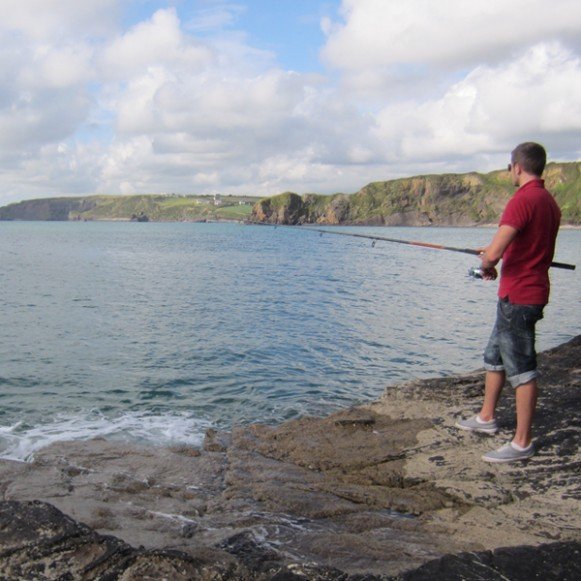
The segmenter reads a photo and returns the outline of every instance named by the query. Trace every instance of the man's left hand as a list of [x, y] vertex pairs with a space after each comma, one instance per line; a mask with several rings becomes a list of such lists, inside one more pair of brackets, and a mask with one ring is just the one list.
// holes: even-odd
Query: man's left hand
[[482, 276], [484, 280], [496, 280], [498, 276], [498, 275], [497, 271], [495, 267], [490, 267], [488, 268], [482, 268]]

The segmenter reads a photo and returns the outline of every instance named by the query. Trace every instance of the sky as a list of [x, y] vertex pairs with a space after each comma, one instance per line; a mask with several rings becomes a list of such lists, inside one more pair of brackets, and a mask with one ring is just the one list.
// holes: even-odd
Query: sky
[[282, 192], [353, 193], [370, 182], [421, 174], [496, 170], [506, 167], [512, 148], [522, 141], [539, 141], [546, 146], [551, 161], [581, 160], [581, 2], [573, 0], [225, 0], [0, 0], [0, 206], [30, 198], [77, 195], [150, 193], [275, 195]]

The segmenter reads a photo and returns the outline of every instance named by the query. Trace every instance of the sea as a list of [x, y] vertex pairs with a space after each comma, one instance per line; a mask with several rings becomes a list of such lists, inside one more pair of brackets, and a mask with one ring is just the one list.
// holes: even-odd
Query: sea
[[[99, 437], [154, 446], [200, 445], [207, 428], [230, 430], [234, 426], [258, 422], [272, 424], [308, 415], [320, 416], [373, 400], [402, 381], [470, 372], [482, 367], [481, 356], [495, 316], [497, 283], [472, 278], [467, 271], [479, 261], [470, 255], [347, 236], [337, 236], [333, 232], [354, 233], [472, 248], [486, 245], [494, 233], [494, 228], [324, 228], [331, 233], [320, 233], [308, 227], [293, 228], [219, 223], [35, 222], [0, 222], [0, 457], [29, 462], [42, 447], [55, 442]], [[581, 288], [579, 271], [551, 269], [552, 299], [538, 328], [538, 348], [553, 348], [581, 333]], [[561, 230], [554, 260], [581, 265], [581, 230]]]

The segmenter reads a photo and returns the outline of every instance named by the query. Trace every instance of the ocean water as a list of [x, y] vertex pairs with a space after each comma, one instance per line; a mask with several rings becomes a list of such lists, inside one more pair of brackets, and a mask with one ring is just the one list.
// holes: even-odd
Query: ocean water
[[[56, 441], [103, 437], [157, 445], [200, 444], [207, 427], [226, 429], [249, 422], [275, 423], [304, 415], [320, 415], [377, 398], [388, 387], [405, 380], [467, 372], [481, 367], [481, 354], [493, 323], [497, 284], [473, 279], [466, 272], [478, 262], [473, 256], [390, 243], [326, 234], [322, 236], [305, 228], [279, 228], [233, 224], [0, 222], [0, 457], [29, 460], [37, 449]], [[552, 299], [539, 326], [538, 348], [554, 347], [581, 332], [581, 288], [578, 271], [552, 270]], [[343, 228], [339, 230], [464, 247], [486, 245], [495, 229]], [[581, 230], [563, 230], [559, 236], [555, 260], [581, 265]]]

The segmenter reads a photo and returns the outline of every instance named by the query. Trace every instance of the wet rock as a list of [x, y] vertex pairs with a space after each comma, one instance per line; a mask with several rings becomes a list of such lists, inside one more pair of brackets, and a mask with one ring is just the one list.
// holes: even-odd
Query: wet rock
[[280, 566], [283, 559], [277, 551], [262, 544], [257, 541], [252, 533], [248, 531], [244, 531], [233, 536], [223, 541], [219, 546], [227, 552], [235, 556], [251, 570], [257, 572], [265, 572], [277, 570]]
[[371, 574], [349, 574], [336, 568], [308, 563], [285, 563], [281, 552], [263, 544], [248, 532], [239, 533], [222, 542], [216, 550], [201, 551], [195, 556], [173, 550], [154, 550], [136, 549], [114, 537], [100, 535], [84, 525], [74, 521], [49, 504], [38, 502], [0, 502], [0, 574], [7, 579], [83, 580], [112, 579], [170, 579], [174, 581], [196, 580], [279, 581], [285, 580], [334, 581], [371, 581], [375, 580], [416, 581], [439, 579], [479, 579], [483, 581], [527, 581], [539, 577], [546, 581], [573, 581], [581, 577], [581, 543], [571, 542], [547, 544], [536, 547], [518, 547], [445, 556], [398, 575], [389, 577]]
[[206, 452], [225, 452], [231, 443], [231, 435], [225, 432], [216, 430], [211, 428], [206, 431], [203, 447]]

